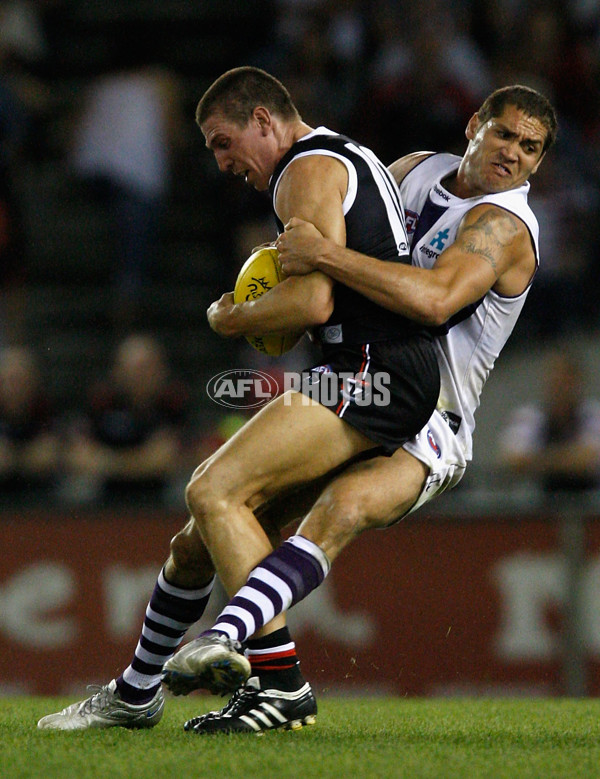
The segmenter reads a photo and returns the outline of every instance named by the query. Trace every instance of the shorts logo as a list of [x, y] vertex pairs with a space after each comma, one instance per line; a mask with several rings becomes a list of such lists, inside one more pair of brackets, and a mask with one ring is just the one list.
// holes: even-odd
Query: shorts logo
[[305, 380], [308, 385], [315, 385], [320, 383], [321, 379], [321, 375], [330, 374], [332, 369], [330, 365], [323, 365], [317, 366], [311, 369], [310, 374], [306, 376]]
[[319, 337], [322, 342], [330, 344], [335, 343], [343, 343], [343, 333], [341, 325], [332, 325], [330, 326], [326, 326], [319, 329]]
[[434, 437], [430, 429], [427, 429], [427, 439], [430, 446], [435, 453], [437, 458], [440, 459], [441, 457], [441, 450]]
[[438, 474], [432, 474], [427, 479], [425, 491], [428, 492], [432, 488], [436, 486], [441, 484], [442, 480], [441, 476]]

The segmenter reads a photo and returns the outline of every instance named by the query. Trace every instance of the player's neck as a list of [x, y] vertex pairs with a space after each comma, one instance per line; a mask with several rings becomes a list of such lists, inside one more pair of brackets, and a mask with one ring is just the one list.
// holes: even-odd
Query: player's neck
[[443, 188], [451, 194], [458, 197], [461, 197], [459, 184], [457, 179], [457, 175], [456, 170], [441, 180], [440, 183]]
[[279, 159], [281, 159], [291, 148], [296, 142], [314, 130], [302, 121], [298, 121], [280, 125], [276, 134], [279, 151]]
[[293, 138], [292, 143], [296, 142], [310, 133], [315, 129], [303, 122], [298, 122], [293, 126], [293, 130], [292, 137]]

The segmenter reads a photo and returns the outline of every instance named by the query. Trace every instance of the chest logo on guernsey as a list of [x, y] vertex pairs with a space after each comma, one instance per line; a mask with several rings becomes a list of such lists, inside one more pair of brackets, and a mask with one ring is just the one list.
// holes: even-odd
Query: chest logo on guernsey
[[438, 231], [431, 241], [429, 245], [435, 248], [441, 252], [444, 248], [445, 244], [448, 239], [449, 233], [449, 229], [447, 229]]
[[408, 235], [412, 235], [416, 230], [418, 224], [419, 218], [419, 214], [413, 211], [406, 209], [405, 212], [405, 222], [407, 233]]

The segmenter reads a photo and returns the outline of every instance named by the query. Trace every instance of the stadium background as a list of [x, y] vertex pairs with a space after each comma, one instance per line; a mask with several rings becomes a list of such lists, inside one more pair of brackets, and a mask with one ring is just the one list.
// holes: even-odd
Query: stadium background
[[[560, 140], [535, 181], [531, 200], [550, 238], [542, 246], [544, 264], [518, 328], [490, 380], [479, 415], [475, 464], [462, 487], [409, 525], [361, 540], [340, 562], [320, 600], [309, 601], [298, 614], [298, 642], [307, 672], [321, 689], [395, 691], [399, 694], [597, 694], [600, 645], [597, 566], [598, 540], [596, 495], [548, 508], [536, 491], [514, 490], [497, 471], [496, 441], [509, 405], [541, 395], [540, 366], [546, 349], [565, 338], [583, 352], [591, 365], [591, 391], [600, 394], [597, 337], [600, 324], [595, 295], [599, 253], [595, 229], [600, 211], [600, 8], [594, 0], [559, 2], [471, 0], [420, 3], [298, 0], [249, 0], [227, 3], [227, 19], [220, 1], [187, 2], [46, 0], [20, 4], [36, 12], [43, 43], [19, 58], [17, 80], [35, 89], [26, 136], [10, 178], [24, 216], [26, 246], [20, 284], [26, 303], [14, 336], [42, 354], [52, 391], [65, 407], [77, 407], [90, 380], [104, 369], [121, 332], [111, 319], [107, 218], [73, 177], [68, 164], [69, 144], [81, 96], [94, 78], [114, 65], [115, 42], [134, 59], [160, 64], [178, 76], [183, 115], [161, 241], [136, 325], [164, 341], [172, 362], [194, 389], [197, 429], [213, 427], [217, 411], [203, 392], [209, 377], [255, 355], [210, 336], [205, 319], [206, 306], [230, 285], [257, 232], [273, 230], [265, 203], [219, 175], [192, 120], [195, 104], [205, 87], [225, 69], [244, 63], [265, 67], [286, 82], [307, 123], [328, 125], [366, 142], [388, 163], [405, 152], [426, 148], [461, 151], [466, 120], [492, 88], [511, 82], [530, 83], [552, 97], [559, 111]], [[0, 584], [0, 645], [4, 658], [0, 690], [57, 693], [114, 675], [132, 651], [142, 610], [169, 538], [184, 516], [180, 497], [147, 513], [128, 505], [108, 514], [88, 508], [74, 512], [60, 505], [5, 505], [0, 520], [3, 572]], [[343, 640], [326, 633], [333, 624]]]

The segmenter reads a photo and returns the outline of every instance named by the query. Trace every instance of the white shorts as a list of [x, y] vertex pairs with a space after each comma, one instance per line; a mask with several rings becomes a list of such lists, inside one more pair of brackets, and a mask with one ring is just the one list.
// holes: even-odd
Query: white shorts
[[459, 441], [440, 412], [436, 410], [419, 434], [404, 444], [402, 448], [429, 467], [429, 475], [426, 480], [423, 490], [415, 503], [408, 513], [412, 513], [434, 498], [457, 485], [463, 476], [467, 465], [466, 459]]

